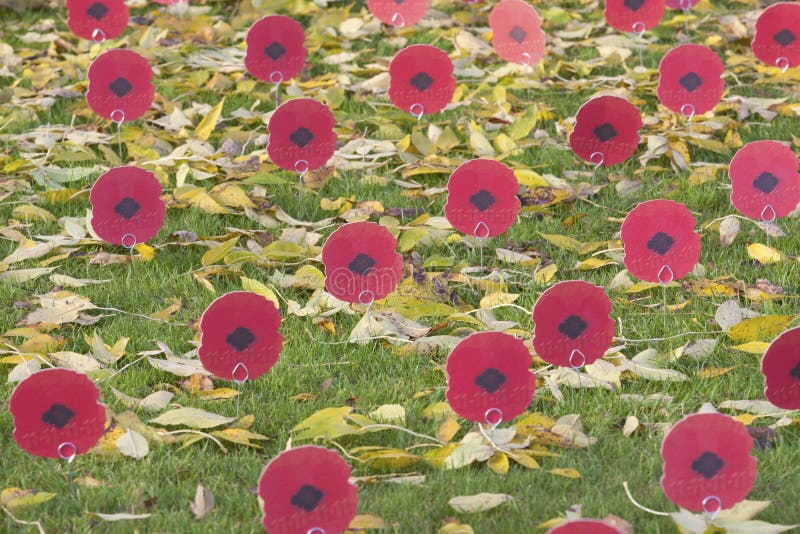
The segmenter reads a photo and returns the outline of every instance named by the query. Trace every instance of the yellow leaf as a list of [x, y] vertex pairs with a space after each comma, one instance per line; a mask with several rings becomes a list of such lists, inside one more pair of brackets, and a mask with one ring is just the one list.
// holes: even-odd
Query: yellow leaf
[[242, 188], [235, 184], [231, 183], [224, 183], [216, 186], [209, 191], [209, 195], [215, 200], [222, 205], [234, 208], [254, 208], [255, 205]]
[[403, 233], [398, 242], [398, 252], [408, 252], [419, 242], [428, 235], [429, 231], [427, 228], [419, 227], [415, 227], [407, 230]]
[[555, 468], [547, 471], [549, 473], [568, 478], [580, 478], [581, 476], [577, 470], [573, 468]]
[[782, 261], [784, 259], [784, 255], [779, 251], [771, 247], [758, 243], [754, 243], [749, 245], [748, 246], [748, 254], [750, 258], [754, 259], [763, 265], [775, 263]]
[[0, 504], [12, 510], [25, 507], [37, 505], [46, 502], [55, 497], [56, 493], [37, 492], [34, 490], [26, 490], [15, 487], [4, 488], [0, 494]]
[[545, 285], [549, 283], [557, 272], [557, 265], [554, 263], [552, 263], [540, 269], [534, 273], [534, 278], [537, 283], [541, 285]]
[[468, 524], [454, 523], [448, 523], [437, 531], [437, 534], [474, 534], [474, 530]]
[[727, 335], [735, 342], [740, 343], [747, 343], [753, 341], [759, 341], [770, 342], [779, 334], [788, 328], [795, 316], [777, 315], [767, 315], [753, 318], [746, 319], [733, 326], [728, 330]]
[[221, 101], [211, 109], [207, 115], [200, 121], [195, 130], [195, 135], [197, 139], [204, 140], [208, 139], [215, 128], [223, 107], [225, 100], [224, 96]]
[[549, 185], [547, 181], [539, 174], [532, 170], [528, 169], [516, 169], [514, 173], [519, 184], [530, 188], [537, 187], [548, 187]]
[[239, 395], [239, 391], [231, 388], [216, 388], [216, 389], [205, 391], [200, 391], [199, 396], [204, 399], [211, 400], [224, 400], [232, 398]]
[[378, 529], [386, 527], [383, 519], [376, 515], [364, 514], [360, 514], [353, 517], [347, 529], [354, 530]]
[[201, 264], [205, 266], [219, 262], [222, 258], [230, 252], [237, 243], [239, 239], [239, 236], [232, 238], [213, 247], [204, 253], [204, 254], [201, 258]]
[[150, 261], [154, 259], [155, 253], [155, 249], [151, 246], [144, 243], [139, 243], [134, 246], [135, 251], [139, 252], [141, 258], [146, 261]]
[[437, 439], [446, 443], [450, 441], [456, 434], [460, 430], [461, 426], [454, 417], [447, 417], [440, 425], [437, 431], [436, 435]]
[[592, 270], [600, 268], [608, 265], [617, 264], [617, 262], [613, 260], [609, 259], [604, 259], [596, 257], [592, 257], [577, 263], [575, 267], [580, 270]]
[[539, 235], [552, 244], [559, 248], [574, 252], [578, 252], [584, 244], [573, 238], [567, 236], [556, 234], [547, 234], [539, 233]]
[[484, 133], [483, 129], [473, 121], [470, 121], [469, 126], [469, 144], [476, 156], [495, 156], [495, 150], [489, 142]]
[[491, 470], [500, 475], [504, 475], [508, 472], [509, 468], [509, 463], [508, 456], [504, 453], [500, 451], [496, 451], [489, 460], [488, 465]]
[[40, 220], [54, 222], [58, 219], [50, 212], [43, 208], [29, 204], [24, 204], [14, 208], [11, 213], [12, 216], [18, 219], [26, 221], [35, 221]]
[[529, 469], [539, 469], [540, 467], [539, 463], [531, 456], [523, 451], [516, 451], [512, 459], [519, 464]]
[[242, 286], [245, 291], [250, 291], [259, 294], [274, 304], [276, 309], [280, 309], [280, 304], [277, 296], [271, 288], [256, 280], [245, 277], [241, 277]]
[[494, 292], [483, 297], [480, 302], [479, 306], [482, 308], [488, 308], [513, 303], [519, 296], [519, 294], [513, 294], [501, 292]]
[[733, 418], [737, 420], [746, 426], [750, 426], [758, 417], [757, 415], [742, 413]]
[[753, 341], [730, 347], [733, 349], [752, 354], [763, 355], [766, 351], [769, 346], [770, 342], [758, 341]]
[[712, 378], [720, 376], [726, 374], [739, 366], [734, 366], [730, 367], [722, 367], [724, 368], [716, 367], [710, 367], [699, 370], [696, 374], [701, 378]]

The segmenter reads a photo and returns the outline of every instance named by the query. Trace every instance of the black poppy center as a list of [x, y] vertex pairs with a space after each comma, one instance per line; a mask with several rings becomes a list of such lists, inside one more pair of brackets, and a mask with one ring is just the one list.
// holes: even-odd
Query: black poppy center
[[286, 50], [284, 46], [280, 43], [276, 41], [267, 46], [264, 50], [265, 54], [270, 57], [273, 61], [277, 60], [285, 54]]
[[420, 72], [413, 76], [410, 80], [410, 84], [422, 93], [432, 84], [434, 80], [431, 76], [424, 72]]
[[296, 145], [300, 148], [304, 147], [314, 139], [314, 135], [311, 131], [304, 127], [300, 127], [291, 134], [290, 133], [289, 139]]
[[790, 371], [790, 376], [791, 376], [795, 379], [800, 380], [800, 362], [798, 362]]
[[694, 72], [690, 72], [685, 75], [679, 79], [679, 83], [689, 92], [692, 92], [702, 85], [703, 81], [701, 77]]
[[109, 12], [109, 8], [103, 4], [99, 2], [95, 2], [87, 9], [86, 14], [99, 21]]
[[595, 136], [603, 142], [605, 142], [617, 136], [617, 131], [611, 123], [606, 122], [594, 128], [593, 132]]
[[359, 253], [348, 265], [349, 270], [359, 275], [364, 276], [373, 268], [376, 262], [373, 258], [368, 255], [363, 253]]
[[481, 190], [470, 196], [469, 200], [472, 205], [480, 211], [482, 212], [490, 208], [496, 201], [493, 195], [489, 191], [485, 190]]
[[498, 370], [493, 368], [488, 368], [474, 379], [475, 384], [491, 394], [495, 393], [506, 381], [506, 376]]
[[120, 202], [115, 205], [114, 210], [116, 213], [128, 220], [132, 218], [137, 214], [141, 207], [139, 203], [134, 199], [129, 197], [124, 197]]
[[768, 194], [772, 192], [779, 182], [779, 179], [770, 172], [762, 172], [753, 182], [753, 186], [764, 193]]
[[395, 4], [399, 5], [403, 4], [405, 0], [394, 0]]
[[524, 29], [519, 26], [514, 26], [514, 28], [510, 31], [509, 36], [517, 42], [522, 43], [525, 39], [527, 37], [527, 33]]
[[560, 323], [558, 327], [559, 332], [574, 340], [582, 334], [588, 325], [582, 318], [576, 315], [571, 315]]
[[784, 29], [774, 35], [773, 38], [775, 41], [783, 47], [786, 47], [792, 43], [796, 40], [796, 36], [790, 29]]
[[307, 485], [302, 486], [291, 498], [291, 504], [297, 507], [301, 508], [307, 512], [313, 511], [317, 506], [324, 495], [323, 491], [312, 485]]
[[702, 476], [707, 480], [713, 478], [726, 463], [715, 453], [709, 451], [705, 451], [691, 463], [691, 469]]
[[226, 336], [226, 343], [232, 347], [238, 352], [244, 351], [247, 347], [251, 345], [255, 339], [255, 335], [248, 329], [244, 327], [238, 327]]
[[124, 97], [126, 95], [133, 89], [133, 85], [124, 77], [119, 77], [109, 84], [109, 89], [120, 98]]
[[647, 248], [662, 256], [666, 254], [674, 243], [674, 239], [669, 235], [663, 232], [657, 232], [647, 243]]
[[641, 8], [645, 1], [646, 0], [624, 0], [624, 5], [632, 11], [637, 11]]
[[53, 404], [47, 411], [43, 413], [41, 417], [42, 421], [59, 429], [65, 427], [73, 417], [75, 415], [73, 410], [61, 404]]

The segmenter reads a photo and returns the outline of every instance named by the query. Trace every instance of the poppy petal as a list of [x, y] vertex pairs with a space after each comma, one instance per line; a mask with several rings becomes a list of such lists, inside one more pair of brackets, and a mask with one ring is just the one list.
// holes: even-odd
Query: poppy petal
[[755, 32], [752, 42], [751, 47], [755, 55], [764, 63], [786, 69], [800, 65], [800, 4], [792, 2], [778, 2], [765, 9], [756, 21]]
[[335, 125], [335, 118], [327, 106], [312, 99], [300, 98], [287, 101], [275, 110], [270, 118], [268, 127], [270, 132], [267, 152], [272, 162], [284, 169], [296, 171], [303, 174], [307, 171], [320, 168], [332, 157], [336, 147], [337, 136], [333, 129]]
[[129, 18], [129, 9], [123, 0], [67, 0], [66, 5], [68, 12], [67, 24], [71, 32], [80, 38], [93, 40], [98, 42], [118, 37], [126, 29]]
[[800, 161], [791, 148], [778, 141], [753, 141], [740, 149], [731, 160], [729, 168], [729, 175], [732, 185], [731, 202], [742, 214], [753, 219], [771, 221], [778, 217], [785, 217], [800, 204]]
[[541, 28], [541, 19], [533, 6], [522, 0], [501, 0], [492, 10], [489, 17], [489, 24], [492, 30], [492, 42], [494, 49], [498, 56], [507, 61], [527, 65], [534, 65], [540, 61], [545, 51], [546, 37], [544, 32]]
[[455, 91], [456, 81], [452, 75], [453, 63], [445, 52], [431, 45], [412, 45], [398, 52], [390, 63], [389, 70], [390, 79], [389, 96], [392, 103], [400, 109], [419, 116], [423, 114], [429, 115], [441, 111], [451, 100]]
[[255, 78], [275, 84], [294, 78], [301, 71], [305, 64], [307, 53], [305, 46], [305, 33], [301, 24], [292, 18], [281, 15], [271, 15], [262, 18], [255, 22], [248, 31], [246, 39], [247, 49], [244, 61], [247, 71]]
[[625, 32], [640, 33], [652, 29], [658, 25], [664, 15], [666, 6], [665, 0], [606, 0], [604, 13], [606, 22], [617, 30]]
[[694, 44], [684, 44], [670, 50], [662, 59], [659, 66], [659, 81], [657, 93], [660, 102], [671, 111], [688, 116], [705, 113], [712, 110], [720, 101], [725, 89], [725, 84], [721, 77], [724, 72], [724, 66], [718, 55], [708, 47]]
[[673, 9], [679, 9], [685, 11], [687, 11], [696, 5], [701, 1], [699, 0], [666, 0], [666, 5]]
[[778, 407], [790, 410], [800, 409], [800, 326], [785, 331], [772, 341], [762, 358], [761, 369], [766, 381], [765, 396], [771, 403]]
[[623, 98], [612, 96], [600, 96], [590, 100], [581, 107], [577, 113], [575, 126], [569, 140], [571, 148], [577, 156], [598, 166], [608, 166], [623, 162], [633, 154], [638, 146], [640, 138], [638, 132], [642, 125], [641, 114], [638, 109]]
[[86, 99], [88, 104], [94, 112], [103, 117], [119, 123], [126, 121], [132, 121], [142, 116], [148, 110], [154, 99], [155, 89], [152, 83], [153, 73], [148, 60], [135, 52], [129, 50], [115, 49], [101, 54], [91, 64], [87, 73], [89, 84]]
[[427, 12], [430, 4], [430, 0], [402, 0], [398, 2], [397, 0], [367, 0], [367, 6], [372, 15], [383, 23], [387, 25], [399, 28], [412, 26], [421, 20]]
[[544, 534], [621, 534], [619, 530], [600, 520], [590, 519], [581, 519], [577, 520], [571, 520], [550, 529]]

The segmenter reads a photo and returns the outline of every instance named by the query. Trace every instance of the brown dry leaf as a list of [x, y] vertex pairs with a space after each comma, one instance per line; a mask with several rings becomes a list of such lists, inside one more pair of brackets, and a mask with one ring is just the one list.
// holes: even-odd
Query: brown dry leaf
[[202, 519], [209, 515], [214, 508], [215, 500], [213, 495], [210, 490], [204, 487], [200, 484], [198, 484], [195, 495], [194, 500], [189, 502], [190, 508], [196, 519]]

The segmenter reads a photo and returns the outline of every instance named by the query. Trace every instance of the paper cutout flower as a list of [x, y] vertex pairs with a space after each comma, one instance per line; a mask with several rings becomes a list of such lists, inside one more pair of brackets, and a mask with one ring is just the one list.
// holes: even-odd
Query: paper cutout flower
[[560, 366], [578, 368], [592, 363], [601, 357], [611, 345], [614, 336], [615, 324], [611, 317], [612, 303], [602, 288], [581, 280], [575, 280], [557, 283], [545, 291], [536, 302], [532, 314], [532, 319], [535, 325], [533, 348], [537, 355], [549, 363]]
[[98, 402], [99, 390], [85, 374], [61, 368], [52, 368], [39, 371], [22, 381], [13, 391], [9, 401], [9, 409], [14, 419], [14, 438], [20, 447], [30, 454], [42, 457], [70, 460], [76, 455], [83, 454], [93, 447], [104, 433], [105, 425], [105, 406]]
[[624, 263], [629, 272], [641, 280], [656, 283], [666, 283], [683, 278], [692, 270], [699, 259], [701, 248], [700, 236], [695, 231], [695, 219], [689, 210], [682, 204], [668, 200], [659, 199], [641, 203], [629, 212], [622, 224], [620, 236], [624, 246]]
[[520, 209], [520, 201], [516, 195], [519, 188], [519, 184], [512, 170], [500, 162], [484, 159], [476, 159], [460, 165], [451, 175], [447, 185], [448, 193], [447, 202], [444, 208], [446, 217], [457, 231], [481, 238], [502, 234], [513, 225]]
[[545, 51], [546, 37], [544, 32], [541, 28], [541, 20], [534, 7], [523, 0], [501, 0], [492, 10], [489, 17], [489, 24], [492, 30], [492, 42], [494, 50], [503, 60], [526, 65], [534, 65], [540, 61]]
[[201, 344], [198, 350], [199, 357], [205, 369], [220, 378], [239, 382], [256, 379], [267, 372], [278, 360], [282, 347], [283, 338], [279, 331], [281, 316], [273, 303], [262, 296], [253, 292], [238, 291], [228, 293], [214, 300], [204, 313], [200, 322], [200, 328], [202, 333]]
[[112, 49], [98, 56], [91, 64], [88, 70], [89, 83], [86, 98], [88, 104], [96, 114], [115, 122], [132, 121], [142, 116], [148, 110], [154, 99], [155, 89], [152, 83], [153, 72], [147, 59], [130, 50]]
[[747, 217], [769, 221], [788, 215], [800, 202], [800, 174], [798, 170], [800, 161], [791, 148], [778, 142], [768, 140], [752, 142], [746, 145], [735, 154], [730, 163], [729, 174], [732, 185], [731, 201], [736, 209]]
[[398, 52], [389, 65], [390, 85], [388, 92], [390, 99], [395, 106], [416, 116], [435, 114], [442, 110], [451, 100], [455, 91], [456, 81], [452, 75], [453, 63], [445, 52], [431, 45], [412, 45]]
[[470, 335], [458, 343], [452, 350], [447, 360], [448, 387], [446, 397], [449, 404], [458, 415], [473, 422], [496, 424], [500, 421], [510, 421], [525, 411], [532, 400], [536, 386], [535, 374], [530, 371], [532, 357], [522, 341], [509, 334], [498, 332], [479, 332]]
[[322, 249], [322, 258], [325, 268], [325, 288], [336, 298], [349, 302], [367, 304], [384, 298], [393, 291], [402, 277], [402, 256], [396, 252], [397, 241], [386, 227], [373, 223], [364, 221], [345, 224], [340, 227], [329, 236]]
[[635, 152], [640, 140], [638, 132], [642, 125], [641, 114], [639, 110], [625, 99], [613, 96], [600, 96], [590, 100], [577, 111], [575, 128], [569, 138], [570, 145], [574, 153], [583, 159], [599, 166], [609, 166], [625, 161]]
[[335, 452], [319, 446], [301, 446], [283, 452], [269, 462], [259, 478], [258, 493], [263, 501], [264, 510], [263, 525], [270, 534], [302, 534], [318, 532], [339, 533], [346, 530], [358, 509], [358, 492], [356, 486], [348, 482], [351, 472], [350, 466]]
[[642, 33], [657, 26], [664, 16], [666, 5], [664, 0], [606, 0], [604, 13], [606, 22], [619, 31], [637, 33]]
[[757, 460], [750, 455], [753, 445], [752, 438], [743, 424], [728, 416], [716, 413], [692, 414], [675, 424], [664, 439], [661, 450], [663, 466], [662, 486], [667, 497], [677, 505], [691, 511], [713, 513], [722, 509], [728, 509], [744, 499], [752, 489], [757, 473]]
[[800, 409], [800, 326], [785, 331], [772, 341], [762, 359], [761, 369], [766, 381], [765, 396], [775, 406], [789, 410]]
[[97, 179], [90, 193], [90, 202], [92, 206], [91, 227], [100, 238], [107, 242], [131, 248], [138, 243], [144, 243], [156, 235], [162, 226], [165, 218], [166, 205], [160, 197], [163, 189], [153, 173], [134, 166], [112, 168]]
[[659, 66], [659, 81], [657, 92], [660, 102], [671, 111], [688, 116], [705, 113], [713, 109], [720, 101], [725, 89], [725, 84], [721, 77], [724, 72], [724, 66], [718, 55], [712, 49], [696, 44], [684, 44], [671, 49], [662, 59]]
[[666, 0], [666, 5], [673, 9], [678, 9], [682, 10], [687, 11], [696, 5], [701, 1], [699, 0]]
[[800, 4], [793, 2], [780, 2], [770, 6], [762, 12], [755, 24], [755, 33], [751, 45], [752, 50], [758, 59], [769, 65], [775, 65], [782, 69], [800, 66]]
[[430, 4], [430, 0], [367, 0], [367, 6], [372, 15], [385, 24], [398, 28], [412, 26], [421, 20], [427, 12]]
[[66, 5], [68, 12], [67, 24], [71, 32], [81, 38], [99, 42], [117, 37], [123, 33], [127, 26], [129, 18], [129, 9], [123, 0], [67, 0]]
[[309, 170], [320, 168], [331, 158], [336, 148], [335, 118], [327, 106], [312, 99], [300, 98], [287, 101], [274, 111], [269, 121], [269, 142], [267, 148], [268, 154], [273, 163], [286, 170], [294, 170], [302, 174]]
[[305, 46], [305, 34], [302, 25], [290, 17], [279, 15], [271, 15], [262, 18], [255, 22], [248, 31], [246, 39], [247, 49], [244, 61], [247, 71], [255, 78], [275, 84], [294, 78], [302, 69], [305, 64], [307, 53]]
[[600, 520], [590, 519], [581, 519], [577, 520], [571, 520], [550, 529], [544, 534], [621, 534], [619, 530]]

